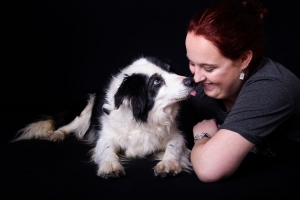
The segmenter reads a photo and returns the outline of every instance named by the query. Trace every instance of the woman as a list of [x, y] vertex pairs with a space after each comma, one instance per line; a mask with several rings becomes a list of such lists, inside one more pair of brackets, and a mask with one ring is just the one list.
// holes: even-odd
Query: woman
[[196, 97], [189, 98], [197, 113], [199, 122], [192, 128], [195, 142], [191, 155], [191, 159], [195, 172], [200, 180], [204, 182], [215, 182], [231, 176], [237, 169], [248, 153], [252, 152], [266, 156], [277, 157], [289, 157], [298, 155], [300, 143], [300, 81], [298, 77], [278, 63], [268, 58], [263, 57], [263, 29], [262, 22], [267, 10], [260, 3], [246, 0], [245, 2], [223, 2], [212, 6], [194, 16], [190, 22], [186, 38], [186, 47], [190, 70], [197, 85], [196, 89], [197, 93]]

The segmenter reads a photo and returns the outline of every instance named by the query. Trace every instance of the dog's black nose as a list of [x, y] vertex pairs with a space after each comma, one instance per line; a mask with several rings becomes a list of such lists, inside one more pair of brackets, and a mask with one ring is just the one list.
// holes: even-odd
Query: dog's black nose
[[195, 83], [193, 79], [194, 78], [188, 77], [183, 80], [184, 85], [192, 87], [196, 84]]

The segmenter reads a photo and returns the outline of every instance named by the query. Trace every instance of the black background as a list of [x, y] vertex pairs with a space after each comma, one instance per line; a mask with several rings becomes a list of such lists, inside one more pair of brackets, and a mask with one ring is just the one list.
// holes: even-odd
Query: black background
[[[188, 65], [185, 48], [185, 39], [187, 24], [192, 15], [201, 9], [218, 0], [194, 0], [176, 1], [166, 0], [136, 1], [132, 0], [124, 1], [113, 0], [109, 1], [87, 0], [46, 0], [16, 1], [12, 0], [5, 11], [4, 24], [1, 32], [4, 33], [2, 50], [4, 49], [2, 65], [2, 98], [7, 105], [59, 105], [73, 103], [85, 93], [101, 88], [107, 81], [112, 73], [128, 64], [139, 55], [151, 55], [163, 57], [169, 59], [173, 62], [178, 73], [184, 75], [189, 75]], [[270, 10], [265, 19], [266, 46], [265, 55], [282, 64], [300, 76], [299, 67], [299, 12], [299, 1], [295, 0], [283, 1], [276, 1], [268, 0], [263, 3]]]
[[[34, 0], [20, 1], [12, 0], [4, 3], [1, 28], [2, 38], [1, 90], [2, 114], [0, 138], [0, 199], [124, 199], [259, 199], [299, 199], [300, 160], [274, 160], [252, 155], [247, 156], [235, 174], [230, 178], [220, 182], [207, 184], [199, 181], [194, 173], [164, 178], [154, 177], [152, 169], [156, 162], [147, 158], [133, 160], [124, 165], [127, 174], [124, 178], [104, 180], [96, 176], [96, 166], [90, 162], [89, 147], [71, 137], [61, 144], [35, 140], [8, 143], [19, 129], [44, 112], [54, 112], [76, 102], [86, 93], [103, 87], [114, 72], [128, 64], [140, 55], [152, 55], [170, 59], [174, 63], [176, 71], [182, 75], [189, 75], [188, 64], [185, 54], [185, 38], [188, 21], [195, 12], [218, 0], [186, 0], [182, 1], [162, 0], [137, 1], [129, 0], [125, 1], [73, 0]], [[299, 66], [299, 0], [280, 1], [268, 0], [263, 3], [270, 10], [265, 20], [266, 34], [266, 42], [265, 55], [287, 67], [300, 77]]]

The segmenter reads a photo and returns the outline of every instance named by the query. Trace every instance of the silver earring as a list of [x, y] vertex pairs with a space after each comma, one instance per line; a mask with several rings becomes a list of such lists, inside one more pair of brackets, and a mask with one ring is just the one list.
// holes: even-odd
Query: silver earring
[[242, 71], [240, 74], [239, 78], [240, 80], [244, 80], [244, 78], [245, 74], [243, 70]]

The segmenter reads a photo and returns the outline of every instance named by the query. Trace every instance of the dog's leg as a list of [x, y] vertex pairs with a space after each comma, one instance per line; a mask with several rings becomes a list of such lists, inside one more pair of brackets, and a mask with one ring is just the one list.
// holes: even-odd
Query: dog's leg
[[189, 159], [190, 151], [186, 146], [184, 139], [179, 135], [175, 135], [175, 137], [168, 142], [167, 145], [166, 149], [161, 161], [154, 167], [154, 172], [155, 176], [165, 177], [168, 175], [172, 175], [174, 176], [183, 171], [185, 171], [189, 172], [191, 169], [191, 164]]
[[116, 154], [119, 152], [120, 148], [115, 142], [111, 142], [102, 138], [103, 139], [99, 139], [93, 153], [93, 158], [94, 162], [98, 165], [98, 170], [97, 175], [103, 178], [117, 178], [125, 175], [125, 172], [123, 167], [120, 162], [119, 156]]
[[80, 116], [75, 117], [75, 119], [70, 123], [66, 125], [61, 127], [53, 132], [50, 136], [50, 140], [53, 141], [59, 141], [57, 142], [64, 140], [66, 136], [71, 135], [69, 134], [74, 133], [77, 138], [82, 139], [83, 139], [84, 135], [88, 129], [90, 125], [90, 120], [92, 112], [92, 109], [94, 102], [95, 95], [91, 94], [87, 105], [81, 113]]
[[50, 141], [57, 142], [63, 141], [66, 137], [67, 136], [74, 130], [72, 127], [72, 123], [69, 125], [67, 125], [62, 127], [57, 130], [53, 131], [49, 138]]
[[[57, 142], [64, 140], [66, 136], [71, 135], [69, 134], [74, 133], [79, 139], [83, 138], [90, 125], [90, 120], [95, 97], [95, 95], [91, 94], [88, 99], [88, 103], [81, 112], [79, 116], [75, 115], [76, 116], [70, 115], [75, 118], [71, 122], [64, 120], [71, 117], [67, 114], [61, 115], [58, 117], [43, 116], [43, 118], [38, 121], [29, 124], [20, 130], [18, 132], [15, 139], [11, 142], [22, 140], [38, 139], [42, 139]], [[57, 122], [60, 121], [60, 123]]]

